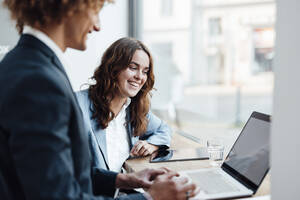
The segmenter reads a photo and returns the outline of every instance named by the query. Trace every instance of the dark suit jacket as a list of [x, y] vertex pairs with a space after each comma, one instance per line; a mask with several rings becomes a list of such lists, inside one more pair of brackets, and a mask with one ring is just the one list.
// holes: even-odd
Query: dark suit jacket
[[[41, 199], [110, 199], [110, 197], [93, 196], [97, 194], [111, 196], [115, 186], [116, 173], [91, 168], [87, 135], [83, 122], [83, 117], [66, 74], [60, 62], [52, 50], [35, 37], [24, 34], [20, 39], [16, 47], [6, 55], [0, 64], [0, 191], [0, 199], [26, 199], [30, 200]], [[124, 199], [144, 199], [143, 195], [136, 194], [131, 196], [124, 197]], [[95, 172], [91, 178], [91, 170]]]

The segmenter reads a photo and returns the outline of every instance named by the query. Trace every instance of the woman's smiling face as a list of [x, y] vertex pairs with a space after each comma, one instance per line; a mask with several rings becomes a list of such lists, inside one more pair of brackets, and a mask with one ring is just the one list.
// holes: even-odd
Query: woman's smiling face
[[136, 96], [145, 83], [147, 79], [149, 68], [149, 58], [147, 54], [142, 50], [136, 50], [128, 67], [119, 74], [118, 79], [118, 84], [120, 92], [120, 97], [123, 98], [133, 97]]

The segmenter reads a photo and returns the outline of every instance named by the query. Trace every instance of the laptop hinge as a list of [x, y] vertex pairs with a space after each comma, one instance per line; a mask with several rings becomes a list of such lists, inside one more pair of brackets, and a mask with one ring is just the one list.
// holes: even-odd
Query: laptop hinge
[[235, 170], [230, 167], [225, 163], [224, 162], [221, 168], [232, 177], [238, 181], [240, 183], [249, 189], [253, 191], [253, 193], [257, 193], [256, 192], [258, 188], [258, 186], [257, 186], [245, 177], [239, 173]]

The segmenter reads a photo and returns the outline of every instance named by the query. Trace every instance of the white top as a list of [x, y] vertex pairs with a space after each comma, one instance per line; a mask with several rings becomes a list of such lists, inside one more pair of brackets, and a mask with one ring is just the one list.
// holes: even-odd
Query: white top
[[129, 138], [126, 129], [126, 110], [125, 110], [129, 105], [132, 99], [128, 98], [126, 102], [123, 106], [118, 114], [113, 120], [109, 122], [108, 126], [106, 129], [106, 141], [107, 145], [108, 163], [109, 167], [111, 171], [120, 172], [123, 164], [125, 161], [129, 156]]
[[44, 33], [43, 32], [33, 28], [29, 26], [24, 26], [23, 32], [24, 34], [28, 34], [33, 36], [40, 40], [42, 42], [50, 48], [55, 54], [58, 58], [64, 68], [66, 68], [69, 64], [65, 57], [63, 52], [55, 42], [49, 37]]

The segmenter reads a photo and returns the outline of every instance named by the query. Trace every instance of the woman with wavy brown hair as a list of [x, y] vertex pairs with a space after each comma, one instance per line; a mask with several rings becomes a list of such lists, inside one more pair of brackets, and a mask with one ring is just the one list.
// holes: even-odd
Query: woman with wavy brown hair
[[160, 148], [165, 148], [169, 146], [170, 142], [170, 130], [167, 125], [150, 111], [150, 92], [153, 88], [154, 83], [153, 64], [152, 56], [146, 46], [138, 40], [131, 38], [121, 38], [115, 42], [104, 52], [100, 66], [96, 69], [92, 79], [96, 82], [86, 90], [81, 91], [77, 93], [77, 97], [84, 116], [85, 123], [89, 130], [90, 143], [92, 158], [96, 166], [114, 171], [120, 171], [123, 163], [129, 156], [145, 156], [149, 155]]

